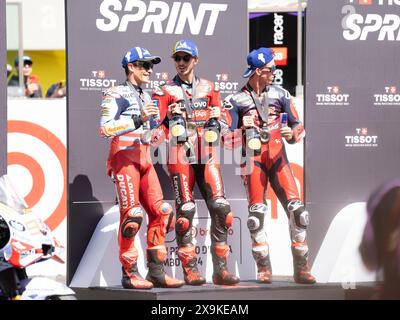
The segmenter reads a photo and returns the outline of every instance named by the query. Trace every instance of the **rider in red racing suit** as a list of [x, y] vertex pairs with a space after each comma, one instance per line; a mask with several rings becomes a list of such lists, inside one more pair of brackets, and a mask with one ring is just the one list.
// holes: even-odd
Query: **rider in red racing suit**
[[[166, 137], [168, 136], [171, 114], [180, 114], [186, 119], [188, 139], [184, 144], [172, 143], [170, 137], [168, 168], [173, 187], [175, 191], [177, 218], [175, 227], [178, 247], [178, 255], [182, 263], [185, 282], [190, 285], [201, 285], [207, 280], [198, 272], [195, 248], [192, 242], [192, 222], [196, 209], [193, 194], [193, 188], [196, 180], [208, 208], [211, 218], [211, 252], [214, 266], [213, 281], [216, 284], [233, 285], [239, 282], [239, 278], [229, 272], [227, 268], [227, 259], [230, 249], [227, 243], [228, 229], [232, 226], [233, 218], [230, 206], [225, 196], [216, 147], [204, 143], [204, 133], [203, 126], [209, 118], [217, 118], [221, 127], [228, 129], [224, 121], [219, 92], [215, 88], [212, 82], [194, 76], [194, 67], [198, 61], [198, 51], [196, 45], [190, 40], [181, 40], [176, 43], [173, 53], [177, 74], [173, 80], [167, 82], [154, 90], [153, 98], [158, 100], [161, 115], [168, 115], [164, 120]], [[176, 102], [184, 102], [184, 112], [181, 106]]]
[[[271, 85], [274, 78], [275, 64], [272, 49], [261, 48], [251, 52], [248, 56], [247, 60], [249, 68], [243, 76], [250, 78], [246, 85], [237, 93], [227, 98], [224, 103], [230, 104], [232, 122], [231, 129], [241, 128], [246, 129], [255, 127], [266, 135], [261, 144], [261, 153], [246, 154], [246, 162], [242, 163], [242, 178], [247, 192], [249, 205], [248, 227], [252, 238], [252, 253], [257, 265], [258, 271], [257, 277], [260, 282], [270, 283], [272, 274], [266, 233], [264, 227], [264, 219], [267, 211], [266, 198], [266, 188], [269, 180], [272, 187], [288, 216], [294, 269], [294, 280], [299, 283], [313, 284], [316, 280], [310, 273], [308, 262], [308, 248], [306, 240], [306, 228], [308, 224], [308, 213], [300, 199], [299, 193], [287, 158], [284, 144], [282, 137], [290, 144], [299, 142], [304, 136], [305, 132], [290, 95], [285, 89], [275, 85]], [[287, 113], [288, 122], [286, 126], [281, 126], [280, 113]]]
[[[149, 289], [153, 287], [168, 287], [173, 288], [182, 286], [184, 281], [172, 278], [165, 274], [163, 266], [167, 253], [164, 245], [166, 233], [173, 229], [174, 223], [174, 216], [171, 206], [163, 200], [163, 193], [155, 170], [151, 161], [148, 137], [149, 130], [144, 130], [145, 125], [149, 126], [149, 123], [158, 111], [148, 94], [142, 91], [141, 85], [148, 82], [154, 65], [162, 60], [158, 57], [152, 56], [145, 48], [135, 47], [126, 53], [122, 61], [122, 65], [128, 78], [123, 84], [106, 90], [103, 95], [102, 106], [102, 114], [100, 122], [100, 135], [112, 139], [107, 166], [108, 174], [112, 177], [116, 187], [120, 210], [120, 225], [118, 234], [119, 252], [119, 257], [122, 264], [122, 284], [123, 288]], [[147, 245], [147, 259], [148, 273], [146, 279], [141, 278], [137, 266], [138, 252], [134, 244], [134, 239], [143, 221], [143, 214], [140, 204], [148, 214]]]

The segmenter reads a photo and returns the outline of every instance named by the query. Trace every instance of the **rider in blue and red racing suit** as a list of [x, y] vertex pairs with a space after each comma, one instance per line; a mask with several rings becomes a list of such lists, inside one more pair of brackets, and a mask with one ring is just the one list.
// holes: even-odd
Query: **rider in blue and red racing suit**
[[[182, 286], [185, 282], [167, 276], [162, 268], [167, 256], [165, 245], [166, 233], [172, 230], [174, 226], [174, 214], [171, 206], [163, 200], [163, 193], [155, 170], [151, 161], [149, 140], [151, 135], [149, 121], [159, 112], [148, 94], [142, 91], [141, 84], [148, 83], [154, 65], [162, 60], [158, 57], [152, 56], [145, 48], [135, 47], [126, 53], [122, 61], [122, 65], [128, 78], [123, 84], [106, 90], [103, 95], [102, 106], [102, 114], [100, 122], [100, 135], [112, 139], [107, 164], [107, 172], [112, 178], [116, 186], [120, 210], [120, 223], [118, 235], [119, 253], [119, 258], [122, 264], [122, 284], [123, 288], [149, 289], [153, 287], [166, 287], [173, 288]], [[147, 238], [147, 259], [148, 273], [145, 280], [140, 276], [137, 266], [138, 252], [134, 244], [135, 237], [142, 223], [144, 217], [140, 204], [148, 215]]]
[[[258, 268], [257, 278], [261, 282], [270, 283], [272, 274], [267, 237], [264, 225], [264, 219], [267, 212], [266, 195], [268, 180], [272, 187], [288, 216], [294, 269], [294, 280], [298, 283], [310, 284], [315, 282], [315, 278], [311, 275], [308, 264], [308, 248], [306, 238], [306, 230], [308, 223], [308, 213], [300, 199], [299, 192], [288, 161], [282, 136], [290, 144], [300, 142], [305, 134], [304, 127], [300, 121], [291, 96], [285, 89], [272, 84], [274, 78], [275, 64], [272, 49], [261, 48], [251, 52], [248, 56], [247, 60], [249, 68], [243, 76], [250, 78], [246, 85], [237, 93], [226, 98], [225, 103], [231, 108], [230, 112], [232, 124], [231, 131], [239, 128], [247, 130], [255, 127], [266, 135], [262, 143], [259, 154], [250, 154], [247, 150], [246, 161], [242, 163], [242, 178], [247, 192], [249, 209], [248, 226], [252, 241], [252, 252]], [[281, 127], [280, 113], [287, 113], [288, 122], [286, 126]], [[265, 112], [263, 117], [259, 112]]]
[[[227, 259], [230, 249], [227, 243], [228, 229], [232, 226], [233, 218], [230, 206], [225, 196], [216, 146], [211, 146], [204, 143], [204, 125], [209, 118], [217, 118], [221, 127], [228, 129], [227, 125], [224, 119], [224, 111], [221, 105], [220, 95], [212, 82], [195, 76], [194, 67], [198, 61], [198, 51], [196, 45], [190, 40], [182, 40], [177, 42], [174, 48], [172, 57], [175, 62], [177, 73], [174, 79], [167, 82], [154, 90], [153, 99], [158, 100], [161, 115], [167, 115], [164, 121], [166, 137], [171, 130], [169, 120], [172, 114], [180, 114], [186, 120], [188, 137], [185, 143], [172, 143], [170, 138], [169, 149], [168, 168], [176, 198], [175, 200], [177, 213], [176, 224], [176, 232], [178, 248], [178, 255], [181, 261], [186, 284], [193, 285], [202, 285], [206, 280], [197, 269], [197, 259], [194, 246], [192, 242], [192, 223], [196, 210], [193, 194], [194, 183], [196, 182], [204, 198], [211, 217], [211, 249], [214, 271], [212, 279], [215, 284], [233, 285], [239, 282], [239, 278], [229, 272], [227, 268]], [[181, 101], [186, 109], [182, 111]]]

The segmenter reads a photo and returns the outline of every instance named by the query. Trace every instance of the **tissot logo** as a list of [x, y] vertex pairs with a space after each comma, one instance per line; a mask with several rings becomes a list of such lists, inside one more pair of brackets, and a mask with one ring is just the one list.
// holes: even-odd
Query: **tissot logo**
[[150, 82], [146, 84], [146, 89], [153, 89], [159, 87], [166, 82], [169, 78], [169, 73], [167, 72], [156, 72], [152, 74], [152, 78], [155, 78], [152, 80], [150, 80]]
[[397, 93], [397, 87], [392, 85], [393, 86], [385, 86], [382, 92], [373, 95], [374, 97], [374, 105], [377, 106], [400, 106], [400, 94]]
[[373, 0], [358, 0], [358, 4], [361, 5], [371, 5], [373, 4]]
[[358, 3], [358, 5], [372, 5], [375, 3], [376, 3], [381, 6], [386, 5], [390, 6], [395, 5], [400, 5], [400, 0], [349, 0], [349, 3], [355, 4]]
[[324, 93], [317, 93], [316, 96], [316, 105], [321, 106], [345, 106], [349, 105], [350, 95], [346, 93], [342, 93], [340, 87], [336, 85], [331, 85], [333, 86], [327, 86], [326, 88], [326, 92]]
[[[350, 4], [343, 6], [341, 13], [345, 15], [342, 20], [343, 35], [344, 39], [350, 41], [359, 40], [364, 41], [368, 39], [375, 39], [379, 41], [400, 41], [400, 16], [391, 12], [390, 6], [396, 5], [400, 5], [400, 0], [374, 0], [349, 0]], [[386, 14], [377, 13], [372, 11], [374, 7], [374, 3], [376, 3], [380, 6], [388, 7], [388, 13]], [[356, 7], [352, 4], [358, 4], [363, 14], [356, 12]], [[366, 9], [371, 12], [365, 13]]]
[[99, 91], [116, 85], [117, 81], [118, 80], [112, 79], [107, 79], [106, 76], [106, 72], [103, 70], [97, 70], [95, 71], [91, 71], [91, 76], [88, 78], [80, 78], [80, 90], [88, 91], [97, 90]]
[[239, 83], [230, 81], [230, 77], [228, 73], [219, 73], [221, 74], [216, 74], [215, 88], [221, 92], [221, 94], [230, 94], [235, 93], [238, 89], [238, 87]]
[[349, 135], [345, 136], [345, 147], [378, 147], [378, 136], [369, 134], [369, 132], [368, 128], [364, 127], [365, 128], [356, 128], [355, 131], [355, 135]]
[[122, 0], [103, 0], [99, 9], [102, 18], [96, 19], [96, 26], [100, 31], [108, 32], [117, 30], [119, 32], [126, 32], [130, 24], [142, 22], [141, 33], [172, 34], [181, 34], [189, 32], [194, 35], [198, 35], [201, 33], [207, 36], [213, 35], [221, 13], [226, 12], [228, 8], [228, 4], [206, 3], [200, 3], [196, 12], [190, 2], [180, 2], [176, 1], [172, 3], [163, 1]]

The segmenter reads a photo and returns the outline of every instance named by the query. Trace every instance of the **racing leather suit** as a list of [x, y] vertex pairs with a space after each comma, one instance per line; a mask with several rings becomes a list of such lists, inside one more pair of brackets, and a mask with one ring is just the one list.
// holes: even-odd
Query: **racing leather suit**
[[[100, 126], [100, 136], [112, 138], [107, 165], [107, 172], [112, 178], [116, 186], [120, 210], [120, 222], [118, 235], [119, 251], [119, 258], [122, 264], [123, 273], [122, 284], [125, 288], [135, 288], [148, 289], [154, 286], [159, 287], [178, 287], [183, 285], [183, 281], [171, 278], [164, 273], [163, 263], [166, 259], [166, 249], [164, 245], [166, 234], [174, 228], [174, 214], [171, 206], [163, 200], [163, 193], [155, 170], [151, 161], [149, 144], [143, 140], [144, 134], [143, 126], [140, 116], [141, 108], [150, 102], [150, 96], [140, 88], [127, 81], [125, 83], [107, 90], [103, 92]], [[134, 244], [135, 237], [142, 223], [144, 217], [140, 204], [148, 215], [147, 238], [147, 257], [149, 271], [145, 281], [138, 275], [137, 264], [138, 252]]]
[[[266, 189], [269, 182], [282, 205], [288, 217], [294, 268], [294, 277], [296, 282], [303, 283], [312, 283], [316, 281], [309, 272], [308, 261], [308, 248], [306, 238], [306, 230], [308, 223], [308, 213], [300, 199], [299, 192], [288, 161], [283, 140], [279, 131], [280, 127], [280, 113], [288, 113], [288, 126], [292, 129], [293, 137], [288, 143], [292, 144], [300, 141], [305, 135], [304, 127], [300, 121], [292, 99], [288, 91], [276, 85], [271, 85], [264, 90], [258, 98], [261, 106], [267, 109], [267, 126], [269, 133], [269, 141], [261, 143], [261, 152], [257, 155], [247, 155], [246, 161], [242, 163], [242, 179], [247, 192], [249, 208], [248, 226], [252, 241], [252, 253], [258, 268], [258, 281], [271, 283], [271, 267], [269, 255], [269, 249], [266, 232], [264, 226], [264, 219], [267, 212], [266, 195]], [[231, 106], [230, 114], [232, 119], [231, 129], [242, 128], [242, 116], [252, 116], [256, 127], [263, 127], [263, 121], [256, 104], [256, 94], [248, 84], [231, 97], [228, 102]], [[245, 147], [242, 151], [245, 155]]]
[[[233, 218], [230, 206], [225, 196], [216, 146], [211, 146], [205, 143], [203, 137], [204, 132], [203, 127], [205, 123], [209, 118], [210, 106], [220, 108], [222, 117], [218, 120], [222, 128], [227, 130], [228, 126], [224, 120], [224, 110], [221, 104], [219, 92], [214, 88], [214, 84], [207, 80], [195, 77], [194, 85], [185, 83], [177, 76], [172, 80], [168, 81], [153, 91], [153, 99], [158, 100], [161, 117], [165, 116], [169, 105], [176, 102], [184, 102], [184, 109], [183, 116], [187, 124], [188, 139], [186, 143], [179, 144], [170, 142], [175, 138], [170, 138], [168, 164], [167, 164], [174, 191], [177, 216], [176, 221], [176, 233], [178, 248], [178, 255], [181, 261], [186, 283], [192, 285], [199, 285], [205, 283], [205, 279], [200, 274], [197, 268], [197, 259], [192, 241], [192, 222], [196, 210], [193, 194], [193, 188], [196, 181], [210, 213], [211, 219], [211, 251], [214, 267], [213, 282], [217, 284], [236, 284], [240, 279], [227, 271], [227, 259], [229, 252], [229, 247], [227, 243], [228, 229], [232, 226]], [[169, 127], [169, 122], [166, 116], [163, 122], [166, 136], [168, 137]]]

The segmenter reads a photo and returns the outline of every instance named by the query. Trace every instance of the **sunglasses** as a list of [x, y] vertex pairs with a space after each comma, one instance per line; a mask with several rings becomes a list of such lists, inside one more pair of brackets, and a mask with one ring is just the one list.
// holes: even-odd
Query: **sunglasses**
[[139, 68], [142, 68], [146, 70], [152, 69], [154, 65], [152, 62], [148, 61], [138, 61], [134, 63], [133, 64], [133, 65]]
[[182, 60], [185, 62], [189, 62], [191, 60], [192, 56], [191, 55], [187, 55], [181, 56], [177, 55], [173, 57], [173, 58], [175, 62], [180, 62]]
[[274, 66], [268, 67], [269, 68], [265, 69], [266, 71], [271, 73], [275, 73], [277, 69], [276, 65], [272, 65]]

